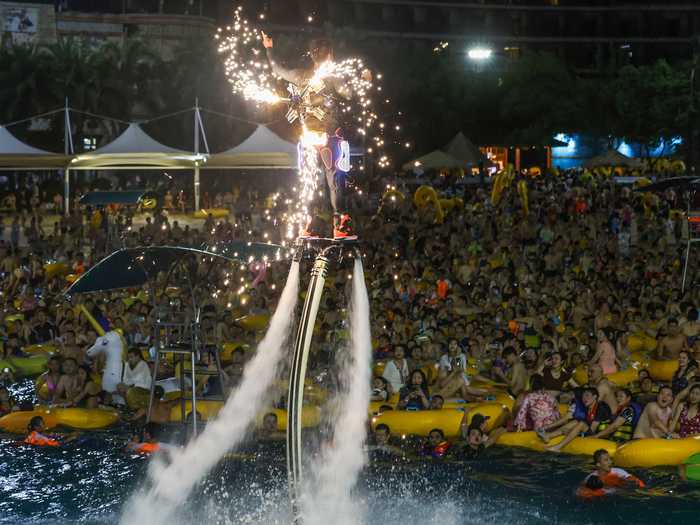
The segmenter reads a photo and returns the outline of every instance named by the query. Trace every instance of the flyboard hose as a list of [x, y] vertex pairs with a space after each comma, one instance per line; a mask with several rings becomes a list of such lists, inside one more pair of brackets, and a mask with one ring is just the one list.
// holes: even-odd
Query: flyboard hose
[[291, 367], [287, 403], [288, 416], [287, 429], [287, 460], [289, 489], [294, 524], [302, 523], [299, 511], [299, 500], [302, 477], [302, 446], [301, 439], [302, 421], [301, 417], [303, 405], [305, 379], [310, 346], [316, 319], [322, 297], [329, 260], [322, 254], [316, 257], [298, 329], [294, 347], [294, 353]]

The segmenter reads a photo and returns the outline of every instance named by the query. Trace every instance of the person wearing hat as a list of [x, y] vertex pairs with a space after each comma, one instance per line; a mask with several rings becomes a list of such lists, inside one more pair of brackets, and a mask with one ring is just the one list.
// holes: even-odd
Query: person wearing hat
[[462, 436], [468, 443], [476, 437], [471, 431], [477, 429], [481, 436], [481, 443], [485, 449], [495, 444], [498, 439], [507, 429], [499, 425], [499, 417], [491, 426], [491, 431], [488, 430], [490, 417], [479, 413], [474, 414], [469, 421], [469, 413], [466, 411], [461, 424], [461, 430]]

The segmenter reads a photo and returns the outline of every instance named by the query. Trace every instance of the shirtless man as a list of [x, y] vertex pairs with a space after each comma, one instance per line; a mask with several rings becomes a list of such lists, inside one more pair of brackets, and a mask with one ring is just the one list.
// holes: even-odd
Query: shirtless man
[[71, 403], [73, 399], [80, 395], [82, 391], [82, 386], [77, 372], [78, 366], [76, 360], [72, 356], [64, 359], [62, 367], [63, 373], [60, 378], [51, 403], [57, 404], [62, 403]]
[[700, 321], [698, 321], [698, 310], [695, 308], [690, 308], [687, 314], [687, 319], [680, 327], [682, 333], [686, 338], [688, 346], [692, 346], [700, 334]]
[[507, 383], [509, 392], [513, 397], [517, 397], [526, 390], [526, 387], [528, 378], [527, 371], [516, 351], [512, 346], [504, 348], [502, 355], [509, 367], [508, 372], [504, 374], [502, 370], [498, 368], [494, 368], [494, 372], [496, 376], [500, 377], [503, 381]]
[[687, 338], [681, 331], [679, 327], [678, 322], [675, 318], [670, 318], [667, 323], [667, 335], [661, 339], [657, 348], [657, 359], [664, 360], [677, 360], [680, 352], [683, 350], [687, 350]]
[[[168, 401], [161, 400], [164, 394], [164, 389], [160, 386], [156, 386], [154, 390], [154, 397], [151, 412], [150, 421], [155, 423], [162, 424], [170, 422], [170, 415], [172, 407], [173, 407], [180, 403], [180, 399], [175, 399]], [[128, 421], [133, 421], [147, 417], [148, 407], [144, 407], [138, 409]]]
[[590, 385], [598, 390], [599, 400], [606, 403], [614, 414], [618, 408], [618, 404], [615, 392], [615, 387], [609, 380], [604, 377], [602, 368], [597, 364], [589, 365], [588, 373]]
[[634, 439], [647, 438], [664, 438], [677, 437], [672, 431], [670, 427], [672, 411], [673, 395], [671, 387], [665, 386], [660, 389], [655, 402], [651, 402], [647, 404], [638, 422], [634, 435]]

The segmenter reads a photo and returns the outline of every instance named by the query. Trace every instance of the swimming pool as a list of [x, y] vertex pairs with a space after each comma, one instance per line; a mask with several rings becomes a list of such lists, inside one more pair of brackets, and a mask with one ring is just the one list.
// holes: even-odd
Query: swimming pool
[[[370, 462], [361, 477], [356, 496], [366, 513], [366, 523], [374, 525], [512, 523], [524, 524], [671, 523], [690, 523], [695, 521], [700, 503], [700, 484], [683, 483], [672, 469], [633, 472], [648, 483], [649, 490], [588, 502], [578, 501], [572, 492], [591, 468], [590, 458], [539, 453], [513, 448], [496, 447], [486, 451], [480, 459], [464, 462], [418, 459], [405, 460], [370, 454]], [[146, 477], [147, 460], [124, 453], [124, 446], [129, 436], [128, 429], [86, 434], [77, 442], [58, 449], [17, 446], [17, 436], [0, 435], [0, 524], [87, 524], [118, 523], [121, 510]], [[289, 524], [284, 443], [249, 445], [244, 452], [221, 462], [199, 487], [179, 516], [182, 525], [198, 522], [231, 524], [270, 523]]]

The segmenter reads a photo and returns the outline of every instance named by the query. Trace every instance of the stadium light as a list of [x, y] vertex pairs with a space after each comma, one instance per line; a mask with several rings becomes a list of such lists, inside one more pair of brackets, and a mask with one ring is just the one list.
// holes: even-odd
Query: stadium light
[[488, 48], [482, 47], [475, 47], [468, 50], [468, 55], [469, 59], [474, 60], [480, 61], [487, 60], [492, 56], [492, 50]]

